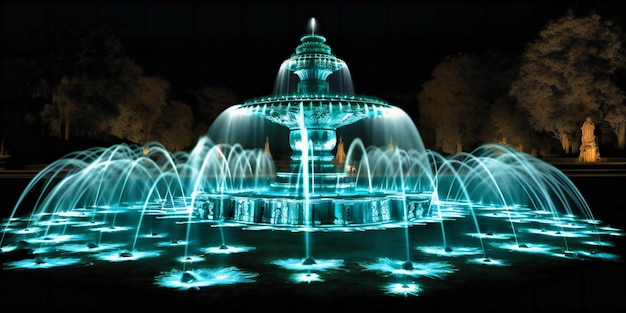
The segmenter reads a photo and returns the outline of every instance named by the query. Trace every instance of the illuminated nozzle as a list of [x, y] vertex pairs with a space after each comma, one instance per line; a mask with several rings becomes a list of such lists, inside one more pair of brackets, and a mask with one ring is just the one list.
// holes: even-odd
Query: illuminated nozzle
[[405, 270], [413, 270], [414, 268], [412, 262], [408, 261], [404, 263], [403, 262], [402, 269]]
[[191, 283], [197, 280], [195, 276], [190, 272], [189, 271], [185, 271], [181, 276], [181, 282], [186, 283]]
[[119, 253], [119, 257], [124, 258], [128, 258], [133, 256], [132, 252], [124, 251]]
[[305, 259], [304, 259], [302, 263], [302, 265], [312, 265], [316, 264], [316, 262], [313, 258], [309, 257]]
[[519, 246], [518, 244], [519, 248], [527, 248], [529, 247], [525, 244], [519, 244]]
[[98, 247], [98, 245], [94, 242], [89, 242], [87, 245], [88, 248], [91, 249]]
[[445, 252], [449, 253], [453, 251], [453, 249], [449, 247], [445, 247]]
[[224, 245], [226, 244], [221, 244], [219, 248], [220, 250], [224, 250], [228, 249], [228, 246]]
[[34, 260], [36, 264], [41, 264], [46, 263], [44, 259], [40, 256], [36, 256]]

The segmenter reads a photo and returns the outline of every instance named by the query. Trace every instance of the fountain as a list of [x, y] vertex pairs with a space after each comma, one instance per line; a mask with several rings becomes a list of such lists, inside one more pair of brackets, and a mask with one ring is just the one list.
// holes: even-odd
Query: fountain
[[[72, 153], [45, 167], [25, 188], [10, 216], [2, 223], [1, 256], [28, 251], [4, 263], [4, 270], [64, 267], [96, 262], [152, 262], [178, 254], [175, 265], [154, 275], [155, 285], [180, 289], [197, 289], [215, 285], [251, 283], [264, 274], [254, 270], [263, 266], [230, 265], [223, 257], [265, 251], [271, 266], [289, 271], [291, 282], [318, 283], [342, 269], [355, 268], [398, 279], [380, 286], [389, 295], [418, 296], [424, 288], [413, 281], [421, 278], [442, 279], [467, 266], [505, 267], [519, 261], [521, 255], [580, 260], [622, 260], [620, 255], [612, 252], [614, 238], [623, 236], [623, 231], [597, 220], [581, 194], [561, 171], [538, 159], [500, 144], [486, 144], [469, 153], [445, 156], [425, 148], [416, 126], [405, 112], [381, 99], [354, 94], [347, 64], [333, 54], [311, 19], [311, 32], [303, 36], [294, 53], [280, 65], [273, 94], [234, 105], [223, 112], [191, 151], [171, 153], [156, 141], [141, 147], [123, 144]], [[356, 261], [347, 256], [357, 247], [346, 245], [345, 238], [361, 236], [361, 244], [374, 243], [383, 235], [397, 238], [383, 241], [382, 248], [364, 252], [368, 257]], [[304, 247], [304, 256], [296, 257], [276, 246], [290, 246], [294, 236], [303, 239], [293, 245]], [[211, 261], [221, 254], [220, 262]], [[25, 215], [24, 207], [32, 209]]]

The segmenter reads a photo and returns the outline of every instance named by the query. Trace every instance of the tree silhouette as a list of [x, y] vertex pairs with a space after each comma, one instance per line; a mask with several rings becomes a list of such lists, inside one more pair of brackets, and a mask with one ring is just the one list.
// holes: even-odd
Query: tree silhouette
[[477, 141], [477, 131], [475, 127], [479, 124], [479, 116], [486, 115], [486, 104], [476, 94], [469, 78], [476, 66], [474, 58], [466, 54], [461, 54], [454, 56], [449, 56], [433, 69], [432, 79], [424, 83], [418, 97], [420, 105], [420, 118], [421, 124], [435, 130], [435, 141], [437, 147], [446, 153], [456, 153], [461, 151], [464, 144], [472, 143]]
[[155, 137], [170, 151], [180, 151], [190, 148], [196, 141], [198, 137], [194, 136], [192, 129], [194, 118], [191, 108], [187, 103], [176, 100], [171, 100], [167, 106], [163, 107], [161, 117], [158, 122], [159, 127], [154, 128]]
[[237, 104], [238, 98], [236, 94], [231, 90], [222, 86], [214, 86], [208, 85], [198, 89], [189, 90], [189, 93], [193, 99], [191, 106], [195, 118], [194, 133], [199, 136], [205, 134], [213, 122], [224, 110], [230, 106]]
[[[79, 31], [72, 28], [54, 27], [50, 34], [54, 38], [66, 38], [60, 41], [61, 45], [57, 46], [45, 39], [40, 48], [31, 52], [26, 60], [26, 67], [39, 75], [31, 82], [32, 86], [29, 91], [33, 98], [40, 99], [45, 103], [42, 109], [33, 109], [38, 113], [42, 123], [48, 127], [52, 135], [57, 135], [66, 140], [70, 140], [70, 132], [84, 138], [98, 138], [108, 136], [105, 125], [101, 123], [117, 113], [117, 103], [126, 97], [127, 93], [135, 87], [142, 69], [127, 57], [119, 40], [105, 24]], [[40, 49], [51, 48], [46, 54], [42, 54]], [[34, 121], [38, 120], [31, 116], [27, 120]]]
[[136, 143], [143, 144], [153, 141], [153, 137], [157, 123], [162, 118], [163, 110], [168, 104], [168, 98], [170, 87], [170, 83], [161, 77], [149, 77], [141, 76], [135, 89], [129, 92], [125, 100], [118, 103], [118, 108], [119, 114], [114, 118], [109, 121], [110, 131], [111, 134], [120, 138], [126, 139]]
[[422, 85], [422, 89], [418, 96], [420, 111], [420, 124], [425, 127], [427, 133], [434, 133], [436, 146], [446, 153], [457, 153], [463, 151], [464, 147], [472, 148], [489, 138], [497, 137], [500, 130], [494, 127], [502, 124], [493, 123], [490, 119], [498, 116], [489, 113], [493, 105], [507, 95], [515, 63], [512, 59], [503, 56], [495, 52], [487, 52], [482, 54], [464, 53], [446, 57], [433, 71], [433, 78]]

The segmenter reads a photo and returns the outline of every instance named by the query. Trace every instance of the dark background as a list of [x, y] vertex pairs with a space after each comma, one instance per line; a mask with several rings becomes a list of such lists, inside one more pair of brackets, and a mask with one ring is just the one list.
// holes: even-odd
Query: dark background
[[[13, 1], [0, 2], [0, 116], [0, 136], [8, 134], [5, 145], [13, 157], [7, 162], [6, 168], [23, 168], [29, 164], [48, 163], [70, 152], [97, 146], [107, 146], [112, 143], [75, 138], [70, 143], [46, 135], [46, 130], [24, 121], [30, 96], [19, 92], [28, 90], [19, 59], [32, 55], [31, 47], [42, 29], [56, 25], [71, 25], [78, 30], [105, 23], [112, 25], [130, 58], [143, 69], [146, 76], [161, 76], [171, 84], [170, 99], [186, 101], [190, 90], [208, 86], [222, 86], [232, 90], [240, 101], [271, 94], [280, 65], [295, 51], [301, 37], [309, 31], [310, 18], [316, 18], [317, 32], [325, 37], [334, 54], [348, 64], [356, 93], [381, 98], [403, 109], [417, 122], [419, 115], [417, 96], [423, 84], [431, 78], [432, 69], [446, 57], [455, 53], [494, 50], [516, 56], [522, 55], [525, 45], [539, 37], [539, 31], [548, 23], [564, 16], [569, 8], [585, 17], [592, 9], [603, 17], [613, 19], [625, 29], [626, 4], [621, 1], [592, 0], [526, 1], [315, 1], [65, 1]], [[52, 51], [37, 51], [44, 56]], [[64, 38], [58, 38], [59, 46]]]
[[96, 23], [109, 22], [116, 28], [130, 57], [146, 70], [146, 74], [162, 76], [172, 83], [172, 93], [196, 86], [222, 85], [233, 90], [243, 99], [270, 94], [280, 64], [293, 53], [301, 36], [307, 32], [310, 18], [316, 18], [319, 33], [325, 36], [335, 55], [349, 63], [357, 93], [384, 97], [406, 93], [417, 94], [435, 66], [447, 55], [463, 51], [481, 51], [492, 49], [521, 54], [524, 44], [538, 37], [539, 30], [549, 21], [563, 16], [569, 7], [583, 13], [593, 8], [604, 17], [617, 18], [622, 24], [626, 6], [618, 1], [357, 1], [350, 2], [228, 1], [117, 1], [39, 2], [7, 1], [1, 5], [3, 76], [10, 79], [21, 50], [44, 21], [58, 21], [84, 27]]

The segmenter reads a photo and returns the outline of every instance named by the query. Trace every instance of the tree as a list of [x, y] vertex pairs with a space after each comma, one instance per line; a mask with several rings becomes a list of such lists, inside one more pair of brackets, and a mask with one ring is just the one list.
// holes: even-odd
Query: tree
[[79, 109], [77, 103], [71, 95], [74, 87], [75, 90], [80, 83], [74, 78], [70, 78], [65, 75], [61, 80], [60, 84], [56, 87], [52, 93], [52, 104], [46, 104], [43, 111], [41, 112], [42, 120], [48, 124], [52, 135], [57, 135], [65, 140], [70, 140], [70, 126], [75, 114]]
[[531, 124], [536, 130], [550, 133], [559, 141], [564, 152], [571, 152], [574, 138], [579, 134], [580, 125], [588, 115], [597, 120], [609, 119], [613, 129], [618, 135], [626, 120], [624, 116], [624, 93], [615, 83], [615, 74], [618, 69], [623, 69], [626, 60], [618, 27], [610, 21], [603, 21], [599, 15], [593, 13], [578, 19], [570, 9], [564, 17], [549, 23], [540, 31], [539, 38], [526, 46], [518, 78], [512, 85], [510, 94], [516, 98], [520, 106], [528, 111]]
[[191, 106], [195, 117], [195, 124], [194, 128], [196, 135], [201, 135], [205, 134], [214, 120], [227, 108], [237, 103], [238, 99], [237, 95], [231, 90], [225, 87], [219, 86], [205, 86], [199, 89], [190, 91], [189, 94], [194, 98]]
[[[24, 59], [25, 70], [37, 73], [31, 79], [29, 92], [33, 98], [42, 101], [43, 109], [35, 107], [33, 111], [40, 112], [41, 122], [49, 128], [53, 135], [58, 135], [66, 140], [70, 140], [70, 132], [82, 137], [98, 138], [108, 136], [105, 125], [101, 123], [117, 113], [117, 103], [126, 96], [139, 80], [142, 69], [126, 56], [121, 42], [109, 27], [103, 24], [81, 30], [77, 30], [70, 27], [52, 27], [44, 33], [50, 36], [41, 38]], [[26, 118], [31, 121], [37, 121], [32, 115]], [[52, 22], [51, 25], [61, 25]]]
[[481, 54], [461, 53], [454, 56], [447, 56], [433, 71], [433, 78], [422, 85], [422, 89], [418, 96], [420, 111], [420, 124], [424, 127], [426, 132], [434, 133], [436, 146], [446, 153], [457, 153], [462, 151], [464, 146], [475, 146], [485, 141], [485, 137], [494, 132], [492, 123], [489, 123], [490, 111], [493, 104], [507, 94], [511, 77], [511, 70], [515, 65], [515, 60], [492, 51]]
[[615, 105], [610, 108], [606, 114], [604, 119], [610, 126], [612, 130], [616, 133], [617, 137], [617, 148], [622, 149], [626, 148], [626, 105]]
[[540, 148], [541, 141], [536, 131], [534, 131], [528, 122], [528, 112], [518, 107], [513, 99], [509, 97], [503, 97], [495, 102], [491, 108], [489, 117], [490, 121], [490, 131], [486, 135], [488, 141], [504, 143], [513, 147], [522, 152], [527, 152], [531, 150]]
[[194, 117], [192, 111], [189, 105], [184, 102], [176, 100], [172, 100], [168, 105], [163, 108], [163, 113], [158, 123], [160, 126], [155, 129], [155, 137], [170, 151], [180, 151], [191, 147], [198, 137], [194, 136], [192, 129], [194, 120]]
[[108, 120], [108, 128], [111, 134], [120, 138], [126, 139], [139, 144], [145, 144], [153, 140], [153, 136], [155, 131], [155, 126], [162, 117], [164, 107], [168, 106], [168, 98], [170, 87], [170, 83], [161, 77], [149, 77], [141, 76], [135, 89], [130, 92], [125, 100], [118, 103], [118, 115]]

